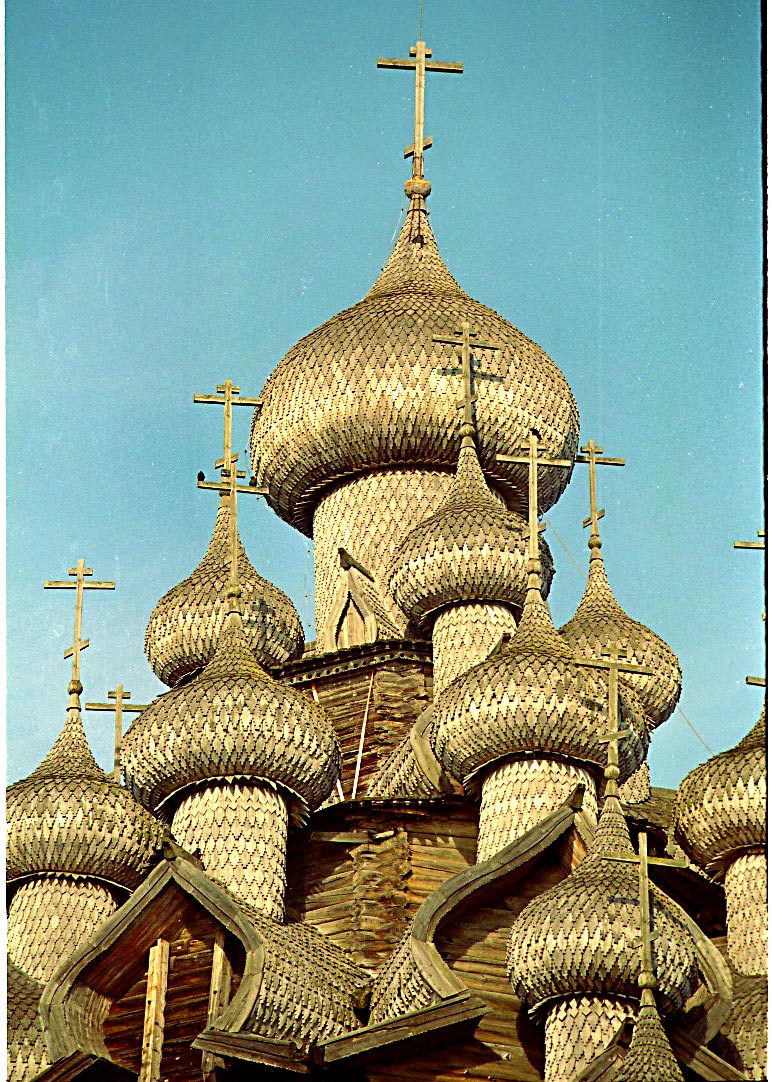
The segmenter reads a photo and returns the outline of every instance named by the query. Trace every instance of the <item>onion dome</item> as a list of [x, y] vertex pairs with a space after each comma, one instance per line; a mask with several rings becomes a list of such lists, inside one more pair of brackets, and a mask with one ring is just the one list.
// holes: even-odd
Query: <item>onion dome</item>
[[576, 613], [560, 630], [560, 635], [575, 653], [590, 657], [598, 657], [612, 646], [627, 650], [627, 660], [652, 669], [652, 674], [625, 673], [620, 676], [623, 688], [633, 688], [651, 728], [660, 725], [673, 713], [681, 693], [681, 671], [676, 655], [662, 639], [644, 625], [630, 618], [617, 602], [609, 585], [599, 546], [592, 549], [587, 586]]
[[340, 751], [334, 731], [324, 712], [302, 693], [271, 678], [256, 661], [239, 613], [231, 610], [221, 633], [214, 657], [196, 678], [157, 697], [142, 713], [127, 732], [122, 749], [122, 759], [128, 787], [143, 804], [155, 810], [182, 789], [202, 781], [224, 778], [258, 778], [283, 786], [314, 810], [329, 794], [340, 771]]
[[[451, 683], [437, 699], [432, 737], [433, 750], [444, 769], [462, 782], [495, 760], [528, 753], [581, 763], [602, 772], [607, 759], [606, 745], [599, 740], [608, 729], [608, 687], [601, 670], [575, 665], [572, 651], [553, 626], [548, 608], [538, 588], [538, 575], [532, 574], [521, 621], [510, 642]], [[620, 695], [621, 722], [632, 731], [630, 737], [621, 742], [619, 753], [623, 781], [631, 775], [644, 759], [649, 740], [643, 715], [632, 699]]]
[[748, 976], [732, 971], [733, 998], [731, 1010], [713, 1043], [716, 1052], [731, 1065], [744, 1072], [748, 1079], [761, 1080], [767, 1078], [768, 982], [766, 976]]
[[[508, 511], [492, 494], [483, 475], [471, 436], [464, 436], [452, 487], [438, 510], [420, 523], [402, 540], [393, 557], [389, 573], [389, 586], [398, 604], [412, 622], [419, 625], [439, 609], [453, 603], [471, 601], [506, 601], [520, 610], [524, 605], [527, 586], [528, 546], [526, 524], [519, 514]], [[546, 543], [541, 541], [543, 595], [548, 593], [554, 569]]]
[[143, 879], [153, 855], [161, 844], [164, 826], [138, 804], [122, 786], [99, 767], [92, 755], [83, 728], [75, 688], [80, 689], [80, 683], [70, 683], [71, 701], [64, 727], [46, 758], [28, 777], [7, 788], [6, 804], [7, 824], [7, 877], [9, 881], [33, 874], [60, 873], [104, 879], [133, 890]]
[[[529, 903], [515, 921], [510, 942], [508, 968], [515, 993], [533, 1009], [551, 999], [580, 995], [618, 996], [637, 1001], [640, 994], [640, 918], [638, 906], [630, 903], [639, 896], [638, 864], [608, 859], [607, 855], [635, 856], [627, 827], [615, 789], [606, 798], [597, 830], [584, 860], [570, 876]], [[658, 989], [655, 999], [665, 1015], [682, 1008], [699, 984], [700, 974], [697, 950], [678, 906], [655, 886], [650, 886], [650, 905], [658, 934], [656, 960]]]
[[634, 1028], [631, 1044], [623, 1065], [616, 1077], [616, 1082], [683, 1082], [683, 1075], [668, 1041], [655, 1005], [650, 1003], [641, 1005]]
[[[198, 566], [187, 578], [164, 595], [153, 610], [145, 633], [145, 653], [156, 676], [168, 686], [174, 686], [202, 669], [213, 656], [226, 614], [225, 594], [230, 568], [229, 534], [230, 512], [227, 497], [222, 497], [210, 545]], [[239, 576], [246, 615], [245, 634], [250, 647], [261, 665], [269, 668], [276, 667], [300, 655], [303, 649], [304, 637], [301, 621], [292, 601], [277, 587], [259, 575], [252, 566], [239, 539]]]
[[674, 831], [676, 839], [690, 857], [703, 868], [742, 850], [764, 847], [766, 840], [767, 794], [766, 757], [766, 700], [760, 716], [754, 728], [733, 748], [713, 757], [690, 772], [679, 786], [674, 807]]
[[[543, 350], [503, 318], [462, 291], [442, 261], [428, 220], [424, 197], [415, 194], [389, 262], [366, 297], [310, 333], [289, 351], [269, 378], [261, 394], [263, 404], [252, 422], [252, 453], [255, 472], [269, 492], [268, 501], [277, 513], [300, 531], [311, 535], [313, 511], [324, 489], [367, 471], [398, 467], [453, 469], [455, 461], [454, 447], [458, 421], [454, 398], [446, 393], [450, 355], [448, 346], [432, 341], [467, 320], [484, 341], [501, 345], [498, 350], [485, 350], [484, 371], [495, 378], [481, 382], [476, 410], [481, 463], [512, 506], [525, 508], [528, 466], [498, 463], [496, 454], [517, 455], [531, 427], [539, 430], [548, 457], [574, 459], [578, 437], [578, 410], [565, 378]], [[569, 479], [569, 470], [545, 468], [542, 477], [542, 511], [557, 501]]]

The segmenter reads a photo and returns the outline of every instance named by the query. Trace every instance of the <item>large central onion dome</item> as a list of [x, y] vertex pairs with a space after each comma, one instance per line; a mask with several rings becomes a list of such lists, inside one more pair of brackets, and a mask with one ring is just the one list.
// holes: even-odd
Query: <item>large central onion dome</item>
[[[225, 592], [230, 566], [229, 538], [230, 512], [227, 497], [222, 497], [210, 545], [198, 566], [187, 578], [165, 594], [153, 610], [145, 633], [145, 652], [153, 671], [168, 686], [174, 686], [200, 671], [213, 656], [226, 615]], [[255, 572], [238, 538], [238, 569], [246, 617], [245, 628], [250, 647], [261, 665], [274, 668], [302, 654], [304, 639], [301, 621], [291, 600], [279, 588]]]
[[[433, 341], [434, 336], [449, 336], [466, 320], [482, 341], [500, 345], [497, 350], [486, 349], [479, 366], [489, 378], [477, 380], [477, 435], [482, 467], [513, 508], [524, 509], [528, 467], [498, 462], [496, 455], [518, 455], [532, 427], [539, 431], [547, 457], [574, 459], [578, 437], [578, 411], [566, 379], [542, 349], [494, 311], [468, 296], [457, 284], [440, 257], [422, 196], [414, 196], [392, 255], [366, 298], [314, 330], [289, 351], [269, 378], [261, 394], [263, 405], [252, 423], [253, 466], [276, 513], [310, 536], [314, 509], [324, 489], [365, 472], [406, 467], [452, 471], [455, 464], [457, 421], [455, 376], [447, 372], [457, 364], [452, 347]], [[540, 480], [541, 511], [551, 508], [569, 481], [569, 470], [545, 469]]]
[[78, 707], [70, 707], [62, 731], [46, 758], [28, 777], [13, 784], [7, 789], [7, 879], [13, 880], [38, 873], [59, 873], [100, 878], [133, 889], [141, 882], [163, 838], [163, 825], [136, 802], [120, 784], [102, 770], [94, 759], [87, 742]]
[[[527, 586], [527, 542], [525, 521], [515, 512], [508, 512], [492, 494], [482, 473], [472, 439], [466, 436], [462, 445], [453, 485], [438, 510], [407, 534], [393, 555], [389, 577], [389, 586], [400, 607], [414, 624], [419, 625], [448, 604], [469, 601], [507, 602], [520, 611], [524, 605]], [[554, 571], [547, 543], [540, 539], [543, 593], [547, 595]]]
[[257, 664], [239, 616], [231, 612], [220, 635], [217, 650], [204, 671], [188, 683], [159, 695], [130, 727], [122, 746], [122, 759], [128, 787], [142, 803], [155, 811], [173, 796], [195, 783], [217, 779], [260, 778], [283, 786], [313, 810], [329, 795], [340, 770], [340, 751], [335, 734], [324, 712], [302, 693], [275, 681]]

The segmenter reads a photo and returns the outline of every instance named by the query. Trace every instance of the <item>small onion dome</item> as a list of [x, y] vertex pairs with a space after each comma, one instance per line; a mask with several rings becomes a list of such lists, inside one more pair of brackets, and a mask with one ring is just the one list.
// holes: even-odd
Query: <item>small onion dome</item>
[[615, 1082], [683, 1082], [683, 1074], [674, 1055], [662, 1025], [656, 1006], [652, 1004], [642, 1004], [635, 1023], [631, 1044], [623, 1065], [616, 1077]]
[[[640, 893], [638, 864], [606, 859], [605, 854], [635, 856], [618, 797], [607, 795], [597, 830], [586, 856], [578, 868], [561, 883], [540, 895], [526, 906], [513, 925], [508, 956], [508, 970], [515, 993], [533, 1009], [554, 998], [581, 995], [621, 996], [636, 1001], [640, 995], [640, 914], [635, 901]], [[700, 979], [697, 950], [679, 907], [652, 884], [650, 888], [650, 904], [658, 936], [654, 949], [658, 988], [655, 999], [665, 1015], [682, 1008], [697, 987]]]
[[340, 751], [335, 733], [324, 712], [302, 693], [271, 678], [256, 662], [239, 613], [229, 613], [213, 658], [200, 674], [188, 683], [161, 694], [147, 707], [129, 729], [122, 746], [122, 759], [128, 787], [144, 805], [154, 810], [180, 790], [197, 782], [225, 778], [260, 778], [283, 786], [314, 810], [330, 793], [340, 770]]
[[[452, 487], [439, 509], [407, 534], [394, 554], [389, 572], [389, 587], [400, 607], [412, 622], [419, 625], [439, 609], [453, 603], [473, 601], [508, 602], [519, 610], [524, 606], [527, 584], [527, 547], [526, 524], [519, 514], [507, 510], [492, 494], [483, 475], [472, 439], [467, 435], [463, 442]], [[543, 576], [542, 591], [546, 597], [553, 575], [553, 563], [546, 543], [541, 540], [541, 553]]]
[[626, 673], [621, 675], [624, 687], [633, 689], [652, 729], [661, 724], [674, 712], [681, 692], [681, 671], [676, 655], [662, 639], [644, 625], [630, 618], [619, 605], [610, 589], [603, 560], [598, 548], [593, 547], [586, 589], [575, 614], [560, 630], [560, 635], [574, 652], [590, 657], [598, 657], [613, 645], [627, 650], [627, 660], [653, 669], [653, 675]]
[[[497, 759], [527, 754], [581, 762], [601, 774], [607, 759], [606, 744], [599, 740], [608, 729], [608, 687], [604, 671], [574, 664], [572, 651], [554, 629], [548, 608], [538, 588], [529, 586], [521, 622], [510, 642], [451, 683], [437, 699], [431, 740], [436, 756], [446, 771], [462, 782]], [[632, 697], [619, 695], [622, 724], [631, 730], [631, 736], [619, 744], [621, 779], [626, 780], [644, 760], [649, 740], [644, 717]]]
[[767, 1079], [768, 982], [766, 975], [748, 976], [732, 971], [733, 998], [731, 1010], [713, 1043], [716, 1052], [733, 1066], [744, 1072], [748, 1079]]
[[[226, 614], [225, 594], [230, 568], [229, 530], [230, 514], [227, 498], [222, 497], [211, 541], [206, 554], [191, 575], [164, 595], [153, 610], [145, 633], [145, 652], [154, 674], [168, 686], [175, 686], [184, 679], [200, 671], [213, 656]], [[247, 641], [261, 665], [269, 668], [278, 666], [302, 654], [304, 637], [301, 621], [292, 601], [277, 587], [259, 575], [252, 566], [239, 539], [239, 574], [245, 611]]]
[[767, 795], [766, 753], [766, 700], [760, 717], [753, 729], [733, 748], [713, 757], [690, 772], [679, 786], [674, 807], [674, 837], [692, 860], [703, 868], [720, 859], [742, 850], [763, 847], [766, 841]]
[[7, 879], [11, 881], [31, 874], [60, 873], [101, 878], [131, 889], [140, 884], [163, 837], [164, 826], [136, 802], [124, 788], [98, 766], [90, 750], [83, 728], [79, 708], [71, 705], [62, 731], [46, 758], [28, 777], [13, 784], [7, 790], [6, 804], [7, 826]]
[[[254, 416], [251, 439], [254, 471], [269, 491], [268, 502], [281, 517], [310, 537], [313, 511], [325, 488], [365, 472], [388, 468], [454, 469], [458, 417], [454, 397], [447, 392], [459, 379], [443, 371], [455, 365], [452, 347], [433, 341], [468, 321], [480, 340], [500, 345], [500, 350], [485, 350], [483, 368], [494, 379], [482, 382], [476, 406], [478, 442], [483, 469], [501, 489], [511, 507], [527, 507], [527, 466], [497, 462], [496, 454], [517, 455], [532, 427], [540, 432], [546, 456], [574, 460], [578, 438], [578, 411], [567, 381], [543, 350], [506, 320], [462, 291], [441, 259], [428, 219], [424, 198], [414, 195], [390, 260], [365, 298], [314, 330], [291, 349], [270, 376], [261, 394], [262, 408]], [[551, 508], [568, 483], [570, 471], [545, 467], [540, 476], [541, 511]]]

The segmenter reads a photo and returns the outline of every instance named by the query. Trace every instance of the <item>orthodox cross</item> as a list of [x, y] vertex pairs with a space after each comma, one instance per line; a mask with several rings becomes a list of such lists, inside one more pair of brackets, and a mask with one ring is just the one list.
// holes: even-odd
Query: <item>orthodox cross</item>
[[84, 707], [88, 710], [113, 712], [115, 716], [114, 757], [114, 764], [113, 775], [116, 781], [120, 781], [120, 753], [123, 737], [123, 713], [138, 713], [146, 709], [147, 704], [128, 704], [127, 700], [131, 699], [131, 693], [124, 690], [123, 685], [118, 683], [114, 691], [108, 691], [108, 699], [113, 701], [106, 703], [86, 703]]
[[651, 676], [654, 670], [627, 660], [627, 650], [619, 648], [616, 643], [612, 643], [608, 649], [603, 651], [600, 658], [588, 658], [578, 655], [574, 658], [574, 664], [581, 665], [588, 669], [602, 669], [609, 674], [609, 723], [612, 727], [612, 731], [598, 738], [599, 743], [609, 743], [609, 766], [619, 768], [619, 740], [623, 740], [630, 735], [630, 729], [617, 729], [619, 718], [619, 673], [639, 673], [643, 676]]
[[598, 522], [605, 514], [605, 510], [597, 508], [596, 479], [596, 465], [604, 465], [625, 466], [625, 460], [620, 458], [598, 457], [603, 454], [603, 448], [597, 445], [591, 439], [586, 446], [581, 447], [581, 454], [576, 456], [575, 462], [589, 464], [590, 494], [590, 516], [582, 522], [584, 528], [591, 527], [591, 541], [599, 538]]
[[[475, 366], [472, 349], [487, 349], [494, 350], [501, 349], [500, 345], [477, 340], [477, 332], [471, 330], [471, 325], [467, 320], [463, 320], [459, 328], [453, 332], [453, 337], [433, 336], [432, 341], [460, 347], [461, 353], [461, 370], [463, 399], [457, 403], [458, 408], [464, 410], [464, 425], [467, 430], [464, 434], [473, 435], [469, 428], [474, 426], [474, 412], [473, 407], [477, 397], [474, 387], [474, 372]], [[500, 381], [503, 377], [481, 373], [479, 377]], [[460, 369], [442, 369], [445, 374], [458, 374]]]
[[[762, 540], [756, 541], [735, 541], [733, 547], [736, 549], [748, 549], [765, 550], [765, 531], [762, 530], [757, 531], [757, 536]], [[762, 621], [766, 621], [766, 611], [764, 610], [761, 615]]]
[[[604, 853], [606, 859], [619, 862], [637, 864], [639, 868], [639, 899], [631, 904], [638, 904], [640, 908], [640, 921], [642, 953], [642, 972], [648, 974], [653, 978], [653, 961], [651, 947], [658, 937], [652, 934], [649, 898], [649, 883], [648, 868], [652, 865], [683, 869], [689, 868], [688, 861], [668, 858], [650, 857], [648, 853], [648, 838], [645, 832], [638, 832], [638, 854]], [[647, 988], [653, 992], [656, 982], [646, 984], [642, 983], [645, 997]], [[653, 994], [650, 1000], [641, 1000], [654, 1006]], [[625, 899], [614, 898], [618, 901]]]
[[81, 640], [82, 617], [83, 607], [83, 590], [89, 589], [112, 590], [116, 588], [114, 582], [100, 581], [86, 582], [85, 578], [93, 575], [93, 569], [85, 567], [85, 559], [78, 559], [76, 567], [68, 570], [69, 576], [74, 577], [75, 581], [44, 581], [44, 589], [75, 589], [75, 617], [73, 646], [67, 649], [64, 654], [64, 658], [72, 657], [72, 683], [80, 685], [80, 652], [88, 647], [89, 639]]
[[224, 383], [216, 387], [216, 395], [194, 394], [194, 403], [218, 404], [224, 406], [224, 421], [223, 454], [222, 459], [215, 462], [215, 468], [227, 469], [226, 464], [231, 460], [232, 438], [232, 409], [234, 405], [253, 406], [260, 408], [263, 400], [259, 398], [244, 398], [238, 397], [240, 390], [230, 379], [226, 379]]
[[539, 452], [546, 449], [540, 442], [540, 434], [533, 428], [529, 431], [528, 446], [520, 450], [525, 457], [496, 455], [497, 462], [525, 464], [529, 465], [529, 512], [528, 519], [529, 541], [529, 570], [538, 570], [539, 557], [538, 548], [538, 533], [544, 531], [545, 525], [538, 523], [538, 466], [548, 466], [571, 469], [573, 465], [572, 460], [539, 457]]
[[415, 92], [414, 137], [413, 144], [405, 149], [404, 156], [413, 158], [412, 178], [423, 178], [423, 152], [432, 145], [432, 138], [424, 139], [424, 104], [426, 71], [463, 74], [463, 63], [431, 61], [432, 51], [423, 41], [417, 41], [416, 46], [410, 46], [410, 59], [377, 58], [377, 67], [407, 70], [415, 70]]

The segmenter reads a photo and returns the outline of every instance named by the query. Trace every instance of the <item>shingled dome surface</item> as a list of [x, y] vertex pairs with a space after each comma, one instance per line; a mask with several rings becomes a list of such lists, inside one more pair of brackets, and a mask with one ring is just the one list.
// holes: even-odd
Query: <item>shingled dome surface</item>
[[690, 772], [679, 786], [674, 807], [674, 826], [676, 839], [692, 859], [704, 868], [717, 859], [742, 850], [764, 847], [766, 843], [767, 791], [766, 742], [766, 700], [760, 717], [753, 729], [733, 748], [713, 757]]
[[[542, 349], [494, 311], [471, 298], [457, 284], [440, 257], [422, 197], [414, 197], [389, 262], [366, 297], [310, 333], [289, 351], [269, 378], [261, 394], [263, 405], [252, 421], [252, 453], [255, 472], [269, 491], [268, 501], [280, 516], [307, 535], [311, 533], [313, 511], [323, 489], [366, 471], [405, 466], [454, 469], [460, 377], [446, 371], [460, 366], [453, 347], [432, 341], [435, 335], [448, 336], [466, 319], [481, 340], [501, 346], [483, 353], [476, 382], [477, 435], [482, 465], [512, 505], [524, 508], [528, 466], [497, 463], [496, 454], [519, 454], [532, 427], [538, 429], [548, 457], [574, 459], [578, 437], [578, 411], [566, 379]], [[540, 478], [541, 511], [553, 505], [568, 483], [570, 470], [546, 468]]]
[[[145, 653], [156, 677], [172, 688], [187, 677], [200, 671], [213, 657], [226, 614], [225, 592], [230, 570], [229, 528], [230, 512], [227, 499], [222, 498], [211, 540], [205, 555], [191, 575], [164, 595], [153, 610], [145, 633]], [[251, 649], [262, 666], [273, 668], [299, 656], [303, 651], [304, 635], [300, 618], [291, 600], [277, 587], [259, 575], [252, 566], [239, 539], [239, 560], [238, 571], [245, 614], [245, 634]]]
[[575, 653], [598, 658], [612, 647], [627, 651], [626, 661], [653, 669], [652, 674], [622, 673], [624, 685], [634, 691], [652, 729], [671, 717], [681, 693], [681, 672], [677, 657], [669, 646], [650, 629], [628, 616], [617, 602], [609, 585], [603, 560], [596, 549], [591, 559], [587, 586], [574, 616], [560, 629], [559, 634]]
[[[537, 589], [529, 589], [520, 625], [510, 642], [451, 683], [437, 699], [431, 741], [435, 754], [445, 770], [461, 782], [492, 761], [517, 754], [533, 754], [586, 764], [601, 772], [607, 759], [606, 744], [599, 739], [608, 728], [608, 691], [603, 672], [575, 665], [571, 650], [554, 629], [547, 606]], [[636, 770], [645, 757], [648, 740], [644, 716], [635, 703], [620, 696], [622, 723], [633, 731], [631, 737], [619, 743], [620, 775], [624, 781]]]
[[96, 763], [87, 742], [78, 710], [70, 708], [63, 729], [48, 755], [32, 774], [8, 787], [6, 801], [7, 829], [7, 880], [13, 880], [30, 874], [56, 872], [102, 878], [132, 889], [141, 882], [163, 837], [164, 826], [136, 802], [128, 792]]
[[[551, 998], [588, 994], [621, 996], [637, 1002], [639, 997], [640, 947], [640, 920], [638, 908], [639, 876], [637, 864], [606, 859], [606, 854], [635, 855], [619, 801], [615, 796], [606, 799], [598, 827], [585, 859], [569, 877], [528, 904], [513, 924], [508, 959], [509, 974], [516, 994], [533, 1009]], [[666, 1015], [682, 1008], [697, 987], [700, 979], [697, 950], [678, 906], [652, 884], [650, 891], [650, 904], [658, 935], [655, 954], [658, 989], [656, 993], [658, 1006]]]
[[327, 798], [340, 771], [340, 751], [334, 731], [324, 712], [302, 693], [272, 679], [256, 662], [239, 616], [231, 613], [220, 636], [216, 654], [202, 673], [185, 685], [163, 693], [146, 708], [128, 731], [121, 749], [127, 784], [140, 802], [154, 809], [177, 791], [198, 781], [234, 777], [262, 778], [286, 786], [313, 809]]
[[[420, 624], [436, 611], [450, 604], [466, 601], [507, 601], [519, 610], [524, 606], [527, 584], [527, 542], [525, 521], [515, 512], [509, 512], [492, 494], [483, 475], [471, 438], [461, 449], [456, 474], [450, 491], [438, 510], [415, 527], [402, 541], [395, 552], [389, 572], [389, 586], [398, 604], [412, 622]], [[548, 547], [542, 539], [543, 594], [547, 594], [554, 570]]]

